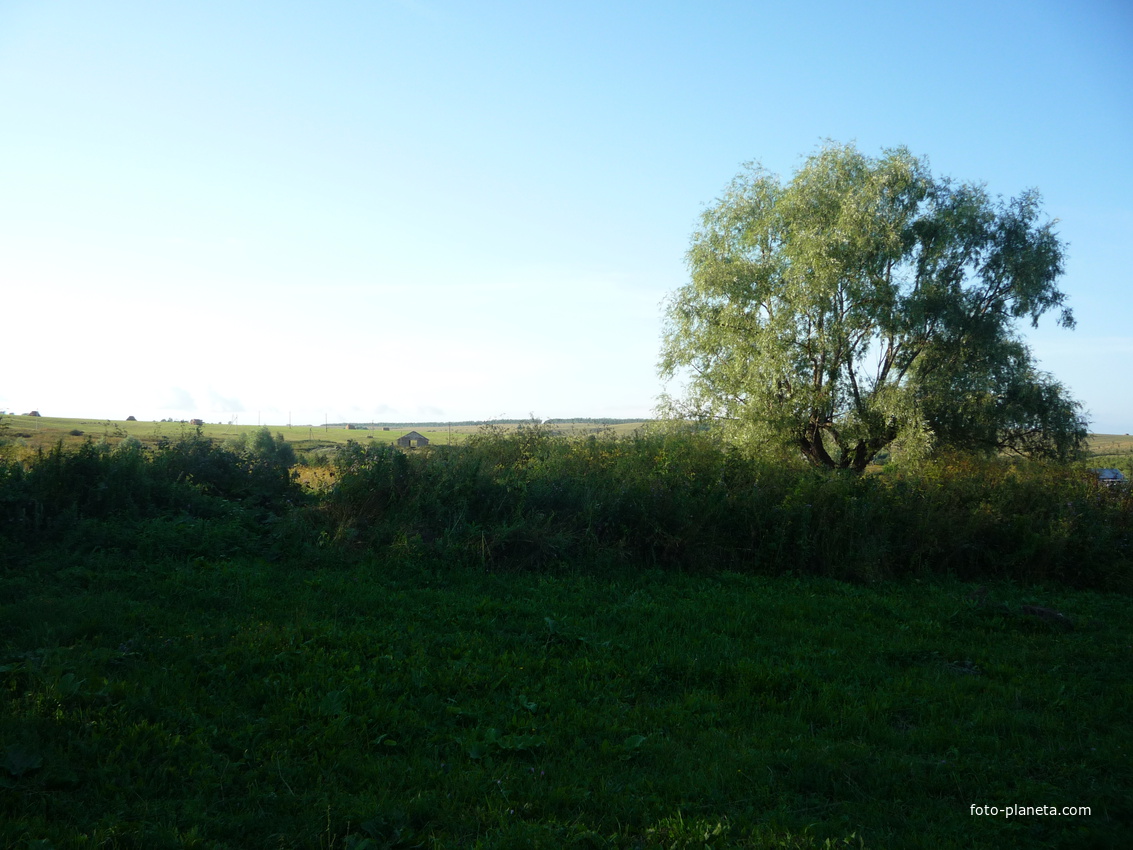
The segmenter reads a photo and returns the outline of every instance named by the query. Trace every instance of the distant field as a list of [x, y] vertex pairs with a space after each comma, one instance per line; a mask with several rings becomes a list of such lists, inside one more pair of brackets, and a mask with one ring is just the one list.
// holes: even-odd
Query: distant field
[[1091, 454], [1098, 455], [1125, 454], [1133, 453], [1133, 437], [1128, 434], [1120, 435], [1099, 435], [1090, 435], [1089, 447]]
[[[8, 424], [6, 437], [29, 449], [52, 446], [62, 439], [64, 445], [77, 445], [89, 438], [104, 439], [113, 443], [128, 435], [152, 444], [163, 438], [175, 439], [196, 429], [187, 423], [63, 418], [4, 415], [1, 422]], [[436, 445], [459, 444], [483, 429], [485, 425], [460, 425], [444, 426], [403, 423], [389, 426], [358, 426], [351, 430], [340, 426], [296, 425], [267, 425], [273, 433], [278, 433], [302, 451], [344, 444], [350, 440], [364, 442], [372, 440], [391, 443], [411, 431], [418, 431]], [[1101, 464], [1124, 467], [1133, 464], [1133, 436], [1094, 434], [1089, 437], [1089, 455]], [[629, 435], [649, 424], [643, 421], [605, 425], [597, 422], [547, 423], [548, 430], [570, 436], [582, 436], [595, 433]], [[263, 426], [246, 424], [224, 424], [208, 423], [200, 427], [205, 436], [220, 441], [243, 434], [252, 434]], [[489, 426], [507, 432], [515, 431], [517, 424], [493, 424]]]
[[[28, 448], [49, 447], [62, 440], [64, 445], [79, 444], [90, 438], [115, 442], [127, 436], [132, 436], [144, 442], [153, 443], [161, 439], [177, 439], [180, 435], [194, 432], [196, 426], [178, 422], [129, 421], [82, 418], [78, 419], [5, 415], [1, 421], [7, 424], [7, 437]], [[296, 443], [300, 449], [373, 440], [391, 443], [411, 431], [416, 431], [437, 445], [458, 444], [482, 429], [484, 425], [418, 425], [402, 423], [388, 426], [359, 426], [351, 430], [340, 426], [294, 425], [267, 425], [272, 433], [281, 433], [286, 441]], [[568, 435], [582, 435], [599, 432], [629, 434], [648, 423], [642, 422], [604, 425], [596, 423], [547, 424], [550, 430]], [[222, 440], [242, 434], [251, 434], [260, 429], [261, 425], [205, 423], [200, 430], [209, 438]], [[517, 429], [515, 424], [493, 424], [494, 428], [509, 432]]]
[[1090, 439], [1090, 456], [1087, 464], [1092, 468], [1115, 468], [1120, 470], [1129, 478], [1133, 478], [1133, 437], [1127, 435], [1092, 435]]

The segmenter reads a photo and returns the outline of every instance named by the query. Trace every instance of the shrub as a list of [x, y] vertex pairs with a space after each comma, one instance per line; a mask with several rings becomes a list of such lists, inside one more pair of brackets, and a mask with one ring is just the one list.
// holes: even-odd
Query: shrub
[[163, 442], [151, 453], [135, 437], [127, 437], [113, 447], [105, 442], [95, 443], [89, 439], [77, 448], [65, 450], [61, 441], [49, 450], [40, 449], [24, 463], [0, 462], [0, 536], [38, 542], [62, 539], [71, 529], [92, 521], [126, 522], [183, 514], [213, 517], [232, 513], [225, 505], [279, 511], [288, 507], [299, 492], [285, 463], [288, 454], [278, 452], [271, 457], [237, 455], [194, 433], [175, 442]]
[[869, 477], [762, 462], [722, 448], [701, 434], [679, 432], [642, 434], [629, 438], [557, 439], [532, 426], [510, 434], [489, 430], [463, 446], [406, 454], [391, 446], [348, 444], [335, 461], [336, 482], [322, 508], [335, 539], [441, 553], [445, 558], [515, 566], [618, 561], [684, 569], [721, 568], [769, 573], [806, 572], [853, 580], [880, 580], [918, 572], [1062, 581], [1079, 586], [1130, 588], [1129, 566], [1133, 551], [1133, 507], [1129, 491], [1101, 488], [1078, 470], [1050, 463], [982, 460], [961, 456], [938, 459], [915, 470], [895, 468]]
[[61, 443], [20, 463], [0, 458], [0, 539], [120, 547], [143, 536], [159, 549], [178, 527], [179, 518], [232, 525], [225, 534], [194, 532], [199, 540], [227, 541], [232, 533], [287, 558], [321, 541], [324, 554], [338, 546], [509, 569], [621, 564], [680, 569], [726, 569], [767, 574], [810, 573], [857, 581], [883, 580], [916, 573], [1061, 582], [1079, 587], [1133, 592], [1133, 488], [1107, 488], [1082, 469], [1050, 463], [991, 460], [959, 455], [864, 476], [759, 461], [722, 447], [704, 434], [676, 431], [640, 433], [630, 438], [561, 439], [534, 425], [510, 434], [487, 431], [465, 445], [408, 452], [383, 444], [350, 442], [333, 456], [333, 485], [324, 493], [303, 498], [289, 466], [295, 455], [281, 437], [263, 428], [247, 440], [218, 447], [197, 432], [149, 450], [129, 436], [113, 447], [89, 441], [65, 452]]

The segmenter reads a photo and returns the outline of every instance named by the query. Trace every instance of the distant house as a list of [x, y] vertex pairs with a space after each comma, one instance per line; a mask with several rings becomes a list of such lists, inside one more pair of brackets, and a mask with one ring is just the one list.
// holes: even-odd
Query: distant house
[[415, 448], [429, 445], [429, 440], [421, 434], [415, 431], [412, 431], [397, 439], [396, 443], [399, 447], [408, 448]]
[[202, 426], [206, 423], [201, 419], [194, 418], [189, 420], [189, 424], [195, 426]]
[[1124, 475], [1120, 470], [1113, 468], [1103, 468], [1099, 469], [1091, 469], [1090, 471], [1097, 474], [1099, 482], [1106, 485], [1113, 486], [1122, 483], [1126, 480]]
[[137, 421], [135, 416], [131, 415], [129, 415], [126, 420], [127, 421]]

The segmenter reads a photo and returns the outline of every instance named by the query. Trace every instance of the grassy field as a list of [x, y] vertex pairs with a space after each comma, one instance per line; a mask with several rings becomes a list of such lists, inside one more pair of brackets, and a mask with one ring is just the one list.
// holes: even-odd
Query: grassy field
[[1092, 435], [1089, 442], [1090, 458], [1087, 464], [1092, 467], [1106, 467], [1120, 469], [1129, 480], [1133, 480], [1133, 437], [1126, 435]]
[[[1119, 847], [1133, 827], [1129, 599], [1108, 595], [993, 584], [983, 604], [967, 599], [971, 586], [946, 581], [862, 587], [824, 579], [658, 573], [503, 575], [406, 559], [328, 559], [306, 567], [242, 559], [132, 560], [97, 554], [2, 577], [4, 740], [0, 842], [9, 847], [812, 847], [856, 835], [850, 845], [883, 848]], [[972, 816], [972, 806], [1088, 806], [1089, 815]], [[1023, 602], [1055, 607], [1075, 618], [1073, 631], [1019, 612]]]
[[1129, 434], [1121, 435], [1102, 435], [1098, 434], [1089, 436], [1089, 451], [1093, 454], [1101, 455], [1110, 454], [1128, 454], [1133, 453], [1133, 438]]
[[[151, 443], [163, 438], [175, 439], [196, 429], [188, 423], [34, 417], [5, 414], [1, 420], [7, 423], [9, 433], [24, 445], [33, 447], [53, 445], [61, 439], [68, 445], [78, 444], [87, 438], [117, 440], [127, 435]], [[279, 433], [290, 443], [318, 445], [341, 445], [350, 440], [359, 441], [370, 439], [388, 443], [415, 429], [437, 445], [458, 444], [483, 430], [484, 425], [460, 425], [444, 426], [403, 423], [387, 427], [360, 425], [355, 429], [317, 425], [267, 425], [272, 433]], [[587, 422], [552, 424], [547, 427], [558, 434], [569, 437], [596, 434], [624, 436], [648, 426], [648, 421], [607, 425]], [[1089, 454], [1093, 456], [1133, 456], [1133, 436], [1094, 434], [1089, 437]], [[201, 427], [202, 434], [212, 439], [222, 440], [243, 434], [250, 435], [260, 429], [260, 425], [207, 423]], [[503, 433], [514, 432], [518, 426], [510, 423], [489, 426]], [[72, 434], [76, 429], [83, 434]]]
[[[20, 446], [33, 449], [51, 447], [61, 440], [68, 446], [79, 445], [88, 438], [116, 442], [128, 435], [149, 444], [178, 438], [197, 429], [187, 423], [81, 419], [4, 415], [0, 420], [7, 423], [8, 436]], [[279, 434], [302, 450], [343, 445], [349, 440], [391, 443], [414, 429], [437, 445], [456, 445], [482, 430], [481, 425], [458, 425], [448, 426], [401, 424], [385, 427], [360, 426], [356, 429], [315, 425], [269, 425], [270, 432]], [[628, 434], [648, 423], [605, 425], [584, 423], [567, 423], [551, 427], [564, 436], [580, 436], [592, 433]], [[203, 435], [218, 441], [256, 433], [261, 425], [207, 423], [200, 428]], [[499, 424], [490, 426], [503, 433], [515, 432], [515, 424]]]
[[861, 479], [740, 461], [695, 434], [568, 442], [532, 429], [431, 453], [353, 445], [334, 464], [335, 488], [303, 492], [273, 441], [231, 449], [193, 436], [153, 450], [85, 444], [0, 465], [0, 847], [24, 848], [666, 848], [1123, 848], [1133, 830], [1133, 632], [1130, 625], [1133, 501], [1126, 489], [1101, 487], [1078, 469], [948, 457], [911, 475], [889, 470]]

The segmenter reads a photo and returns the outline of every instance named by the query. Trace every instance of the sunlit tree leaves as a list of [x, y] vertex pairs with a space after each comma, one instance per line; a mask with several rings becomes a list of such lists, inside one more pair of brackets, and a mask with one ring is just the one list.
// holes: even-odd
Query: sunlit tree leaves
[[1061, 325], [1072, 328], [1074, 320], [1056, 283], [1063, 270], [1063, 247], [1051, 221], [1043, 221], [1038, 193], [1030, 190], [1009, 201], [990, 197], [982, 186], [932, 178], [927, 163], [900, 147], [869, 158], [852, 146], [827, 143], [787, 182], [751, 163], [703, 214], [687, 255], [692, 279], [669, 298], [660, 368], [663, 378], [686, 377], [686, 392], [679, 398], [663, 397], [663, 409], [677, 416], [716, 420], [735, 443], [789, 451], [821, 466], [861, 471], [881, 451], [895, 444], [910, 453], [946, 447], [1064, 458], [1079, 452], [1087, 432], [1079, 405], [1052, 376], [1039, 371], [1017, 328], [1057, 308]]

